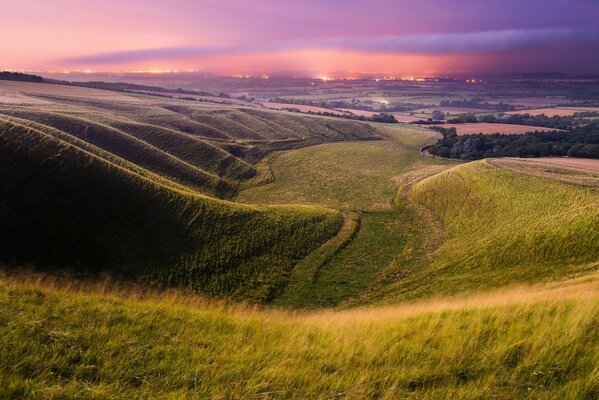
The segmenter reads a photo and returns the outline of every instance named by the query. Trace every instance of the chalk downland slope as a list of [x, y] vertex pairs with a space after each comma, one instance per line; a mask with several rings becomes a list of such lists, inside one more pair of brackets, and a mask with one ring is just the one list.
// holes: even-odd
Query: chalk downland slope
[[295, 262], [313, 250], [337, 232], [343, 219], [339, 213], [322, 208], [293, 206], [267, 207], [240, 205], [208, 197], [66, 133], [35, 124], [21, 124], [14, 120], [3, 119], [0, 125], [0, 217], [1, 257], [6, 262], [30, 262], [37, 266], [70, 267], [76, 271], [89, 273], [105, 270], [135, 278], [151, 278], [161, 283], [185, 287], [219, 296], [226, 296], [255, 301], [268, 301], [284, 284]]
[[595, 270], [599, 267], [599, 193], [595, 187], [572, 184], [516, 172], [496, 166], [485, 160], [462, 165], [425, 179], [414, 186], [408, 196], [431, 211], [444, 225], [444, 237], [441, 246], [429, 255], [426, 267], [412, 273], [378, 293], [379, 300], [387, 301], [470, 292], [519, 283], [527, 283], [550, 280]]
[[311, 117], [242, 107], [216, 105], [148, 96], [133, 96], [102, 90], [38, 83], [0, 82], [0, 118], [37, 124], [36, 129], [59, 131], [82, 140], [180, 184], [203, 193], [227, 199], [233, 198], [240, 184], [256, 175], [254, 164], [273, 150], [294, 148], [332, 141], [379, 139], [374, 128], [366, 124], [336, 119]]

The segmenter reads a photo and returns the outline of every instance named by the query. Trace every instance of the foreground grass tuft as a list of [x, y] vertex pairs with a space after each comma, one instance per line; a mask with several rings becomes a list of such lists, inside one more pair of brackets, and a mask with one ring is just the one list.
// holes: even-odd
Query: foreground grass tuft
[[0, 279], [0, 397], [7, 398], [354, 398], [478, 399], [482, 398], [595, 399], [599, 391], [597, 332], [599, 317], [597, 275], [540, 287], [516, 288], [463, 299], [444, 300], [400, 306], [302, 314], [294, 314], [213, 303], [191, 297], [161, 295], [136, 297], [134, 289], [127, 296], [98, 292], [86, 287], [81, 291], [44, 281], [36, 282], [5, 276]]

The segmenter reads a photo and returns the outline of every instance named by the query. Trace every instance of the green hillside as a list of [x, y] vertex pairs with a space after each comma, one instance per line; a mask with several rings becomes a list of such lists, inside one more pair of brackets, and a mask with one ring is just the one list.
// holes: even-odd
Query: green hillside
[[108, 91], [49, 84], [2, 82], [0, 86], [0, 117], [25, 124], [37, 123], [34, 128], [57, 134], [66, 133], [195, 191], [227, 199], [234, 197], [239, 185], [256, 175], [254, 164], [275, 149], [287, 149], [331, 141], [379, 139], [375, 129], [369, 125], [329, 118], [313, 118], [286, 113], [238, 107], [223, 106], [149, 96], [127, 95]]
[[[4, 89], [0, 111], [2, 191], [1, 204], [4, 244], [2, 260], [16, 264], [28, 263], [93, 272], [109, 270], [116, 274], [154, 279], [163, 284], [181, 286], [212, 294], [291, 307], [345, 307], [475, 291], [518, 283], [543, 281], [595, 270], [599, 256], [598, 195], [588, 176], [580, 186], [573, 173], [567, 173], [574, 185], [499, 163], [480, 162], [454, 167], [456, 162], [421, 156], [418, 149], [436, 139], [437, 134], [427, 129], [396, 124], [366, 124], [352, 121], [251, 108], [224, 106], [90, 89], [28, 83], [11, 84]], [[205, 195], [235, 200], [240, 203], [223, 202]]]
[[[409, 195], [414, 201], [431, 210], [443, 224], [444, 236], [441, 246], [428, 256], [427, 265], [419, 270], [415, 270], [377, 294], [378, 298], [386, 302], [433, 295], [446, 295], [487, 289], [516, 283], [533, 282], [554, 279], [595, 270], [599, 267], [599, 193], [596, 187], [581, 186], [514, 172], [494, 165], [487, 161], [478, 161], [453, 168], [415, 184]], [[571, 176], [576, 172], [564, 171]]]
[[413, 263], [418, 261], [426, 249], [416, 248], [426, 242], [427, 232], [411, 208], [396, 209], [393, 205], [393, 198], [399, 184], [407, 176], [429, 175], [454, 166], [456, 162], [422, 157], [418, 148], [436, 138], [434, 132], [419, 128], [375, 124], [383, 139], [379, 141], [330, 143], [277, 153], [275, 157], [268, 158], [258, 165], [257, 185], [241, 190], [236, 199], [241, 202], [274, 204], [291, 203], [318, 205], [345, 210], [351, 222], [344, 224], [344, 230], [323, 248], [305, 259], [294, 269], [290, 283], [274, 303], [279, 306], [306, 308], [345, 306], [358, 302], [360, 298], [387, 281], [388, 275], [394, 283], [398, 278], [394, 272], [401, 267], [388, 266], [408, 250], [413, 248]]
[[510, 160], [494, 160], [466, 163], [421, 156], [419, 149], [437, 139], [435, 131], [398, 124], [372, 124], [251, 108], [230, 107], [56, 85], [0, 84], [0, 399], [111, 398], [144, 399], [200, 398], [501, 399], [595, 399], [599, 394], [597, 323], [599, 319], [599, 193], [595, 173]]
[[153, 278], [162, 283], [187, 287], [220, 296], [224, 295], [256, 301], [267, 301], [282, 287], [294, 263], [337, 232], [342, 222], [341, 214], [321, 208], [284, 206], [275, 208], [239, 205], [206, 197], [169, 184], [163, 184], [165, 179], [112, 155], [101, 159], [102, 151], [90, 151], [92, 146], [75, 140], [67, 141], [33, 128], [7, 122], [0, 126], [0, 149], [1, 225], [2, 260], [44, 266], [69, 267], [79, 272], [108, 270], [131, 277]]
[[[416, 149], [427, 139], [408, 128], [380, 129], [386, 140], [366, 143], [331, 143], [282, 153], [258, 168], [258, 179], [266, 183], [242, 190], [236, 199], [246, 202], [263, 202], [277, 204], [286, 202], [320, 205], [357, 212], [361, 223], [352, 239], [322, 265], [318, 258], [308, 258], [298, 265], [299, 271], [292, 276], [292, 283], [275, 304], [296, 307], [344, 307], [377, 303], [390, 303], [413, 298], [455, 294], [520, 283], [554, 279], [597, 269], [599, 257], [599, 194], [582, 171], [565, 170], [548, 178], [528, 171], [516, 172], [484, 162], [458, 166], [446, 172], [438, 173], [454, 165], [449, 161], [420, 157]], [[574, 183], [581, 179], [581, 185], [559, 182], [565, 176]]]

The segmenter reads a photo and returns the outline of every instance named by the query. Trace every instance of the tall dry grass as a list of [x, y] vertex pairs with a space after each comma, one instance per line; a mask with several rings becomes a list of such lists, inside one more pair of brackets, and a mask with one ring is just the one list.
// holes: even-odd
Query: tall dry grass
[[366, 398], [471, 399], [488, 398], [593, 399], [599, 392], [597, 330], [599, 319], [599, 278], [596, 274], [534, 287], [515, 287], [480, 295], [384, 307], [335, 312], [296, 313], [217, 302], [179, 292], [149, 292], [142, 288], [113, 288], [109, 282], [80, 283], [38, 275], [12, 276], [0, 276], [0, 356], [0, 398]]

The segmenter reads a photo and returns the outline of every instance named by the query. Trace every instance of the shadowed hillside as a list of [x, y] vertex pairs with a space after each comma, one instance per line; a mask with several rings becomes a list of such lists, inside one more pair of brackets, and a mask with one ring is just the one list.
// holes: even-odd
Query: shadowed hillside
[[[30, 262], [37, 266], [69, 267], [83, 273], [105, 270], [131, 277], [153, 278], [162, 283], [187, 287], [216, 295], [224, 295], [256, 301], [268, 301], [282, 287], [293, 264], [337, 232], [342, 222], [342, 215], [333, 211], [315, 207], [263, 207], [239, 205], [203, 196], [184, 177], [195, 177], [197, 186], [212, 185], [218, 193], [225, 179], [196, 168], [190, 161], [222, 156], [250, 169], [249, 164], [212, 145], [205, 144], [181, 133], [157, 127], [145, 142], [134, 135], [130, 126], [119, 129], [65, 115], [20, 112], [19, 116], [28, 118], [3, 117], [0, 122], [0, 204], [2, 260], [10, 262]], [[179, 137], [178, 158], [147, 143], [168, 148]], [[201, 150], [209, 149], [208, 156], [193, 153], [193, 143]], [[140, 136], [149, 133], [138, 130], [135, 134]]]

